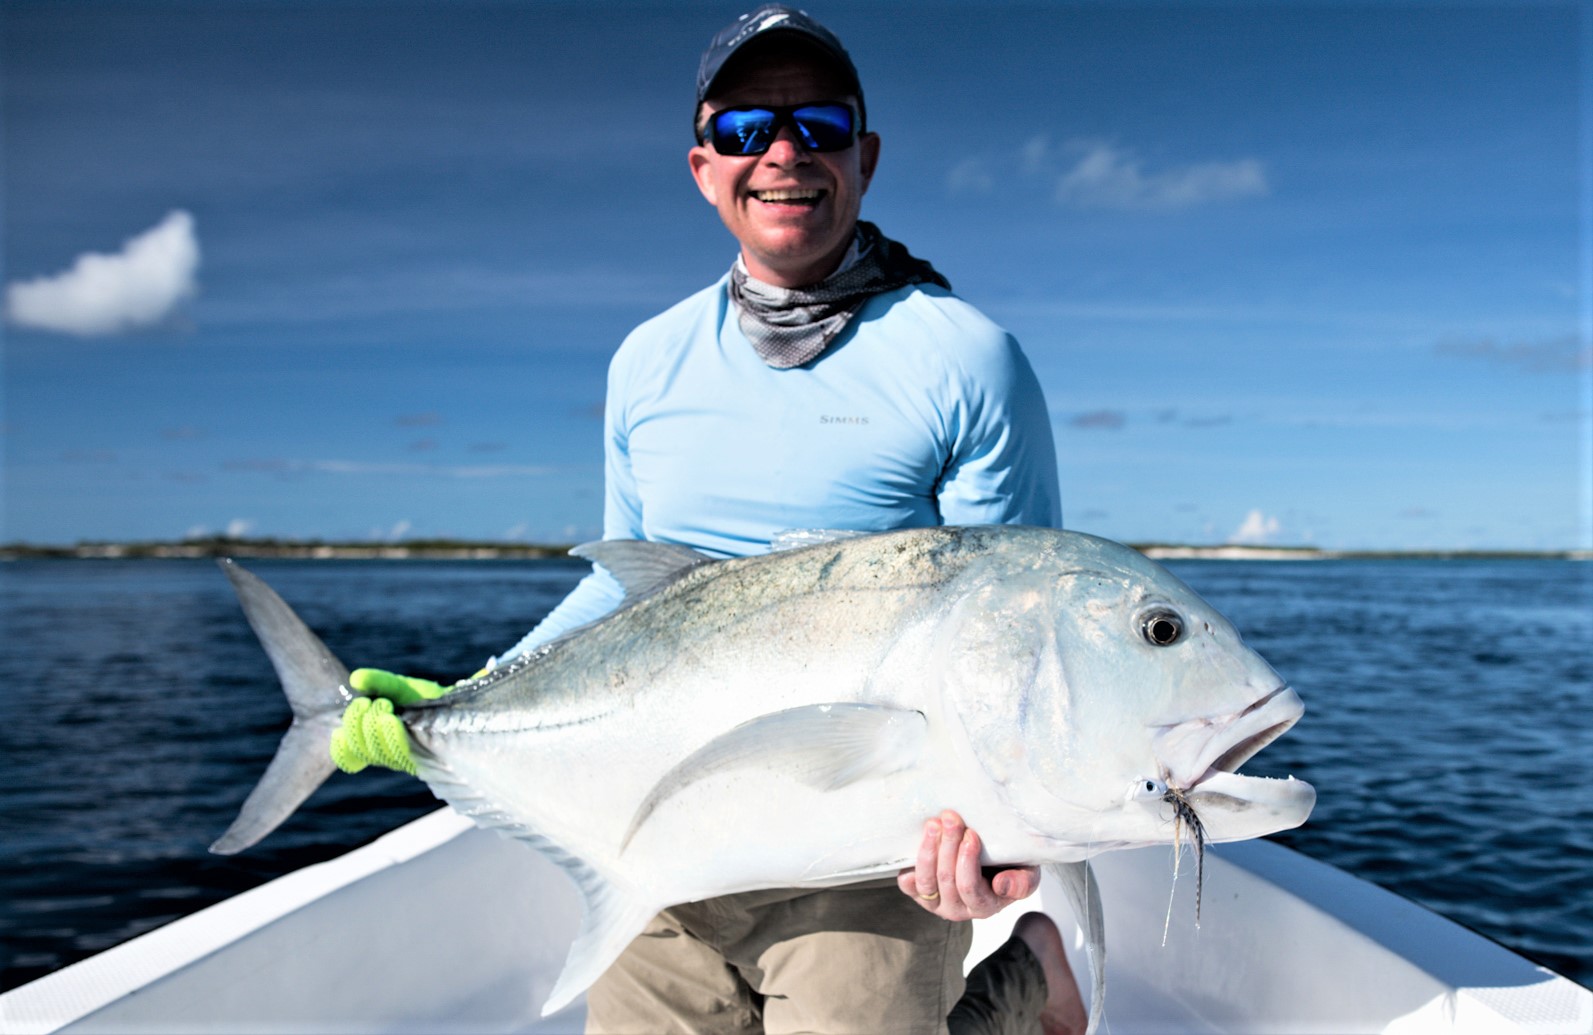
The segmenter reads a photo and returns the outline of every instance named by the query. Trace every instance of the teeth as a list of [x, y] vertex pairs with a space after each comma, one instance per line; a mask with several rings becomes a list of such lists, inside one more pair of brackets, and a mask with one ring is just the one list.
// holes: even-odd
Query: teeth
[[752, 196], [758, 200], [766, 202], [797, 201], [818, 201], [823, 192], [819, 190], [789, 190], [771, 190], [753, 191]]

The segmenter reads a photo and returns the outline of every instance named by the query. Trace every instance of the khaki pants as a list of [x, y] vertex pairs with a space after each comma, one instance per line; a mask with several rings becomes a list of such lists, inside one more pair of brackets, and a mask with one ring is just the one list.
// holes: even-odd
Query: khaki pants
[[745, 893], [674, 907], [660, 914], [589, 991], [587, 1032], [597, 1035], [689, 1033], [700, 1035], [813, 1032], [834, 1035], [904, 1033], [1034, 1032], [1045, 997], [1044, 975], [1028, 950], [1015, 939], [969, 976], [967, 997], [961, 968], [972, 938], [971, 924], [943, 921], [919, 907], [891, 882], [812, 892], [781, 890]]

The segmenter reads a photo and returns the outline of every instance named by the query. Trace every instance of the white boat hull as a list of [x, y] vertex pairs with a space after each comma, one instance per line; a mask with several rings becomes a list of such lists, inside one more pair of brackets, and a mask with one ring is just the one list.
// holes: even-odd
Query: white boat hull
[[[527, 848], [475, 829], [451, 812], [440, 810], [341, 858], [293, 873], [0, 996], [0, 1033], [61, 1032], [573, 1032], [582, 1029], [584, 999], [548, 1019], [538, 1016], [579, 924], [579, 899], [564, 875]], [[1593, 1032], [1592, 992], [1406, 900], [1272, 843], [1245, 841], [1208, 850], [1201, 926], [1194, 928], [1193, 869], [1188, 858], [1169, 912], [1171, 853], [1163, 848], [1111, 853], [1096, 860], [1108, 930], [1107, 1029], [1121, 1033]], [[970, 964], [1003, 943], [1020, 908], [978, 924]], [[1047, 883], [1038, 903], [1058, 919], [1066, 937], [1076, 929], [1061, 890]], [[1073, 937], [1074, 971], [1089, 980], [1078, 938]]]

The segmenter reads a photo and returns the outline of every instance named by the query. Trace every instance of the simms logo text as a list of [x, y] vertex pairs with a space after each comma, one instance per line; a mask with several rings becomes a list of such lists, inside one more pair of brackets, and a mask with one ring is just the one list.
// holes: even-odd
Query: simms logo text
[[869, 418], [865, 416], [841, 416], [821, 415], [819, 419], [820, 424], [826, 425], [835, 424], [865, 425], [869, 423]]

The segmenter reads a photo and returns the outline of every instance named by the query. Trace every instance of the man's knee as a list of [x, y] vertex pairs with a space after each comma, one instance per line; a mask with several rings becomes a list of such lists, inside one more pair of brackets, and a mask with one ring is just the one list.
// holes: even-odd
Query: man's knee
[[[917, 907], [894, 887], [872, 891], [845, 891], [819, 896], [828, 899], [814, 905], [825, 915], [808, 931], [795, 933], [770, 945], [760, 958], [760, 989], [765, 993], [764, 1024], [768, 1033], [801, 1031], [826, 1033], [885, 1032], [917, 1033], [944, 1031], [946, 1016], [963, 991], [962, 965], [971, 937], [970, 925], [942, 920]], [[849, 914], [844, 920], [836, 915], [837, 908]]]
[[687, 1035], [750, 1035], [763, 1031], [755, 997], [719, 954], [688, 933], [667, 910], [652, 921], [587, 992], [588, 1013], [586, 1031], [591, 1035], [659, 1035], [666, 1032]]

